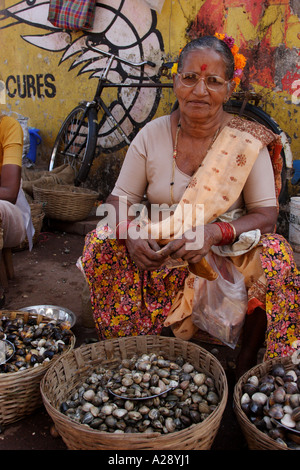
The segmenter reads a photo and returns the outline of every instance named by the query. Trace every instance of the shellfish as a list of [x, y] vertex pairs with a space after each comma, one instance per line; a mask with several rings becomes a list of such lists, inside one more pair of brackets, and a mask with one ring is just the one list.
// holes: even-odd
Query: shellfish
[[36, 317], [30, 317], [27, 321], [23, 318], [10, 318], [4, 315], [0, 320], [0, 333], [1, 337], [5, 337], [12, 345], [14, 349], [14, 354], [12, 354], [8, 361], [0, 365], [0, 373], [15, 372], [28, 369], [50, 361], [55, 355], [60, 353], [67, 349], [71, 342], [72, 333], [70, 330], [70, 324], [62, 321], [51, 321], [38, 323]]
[[240, 400], [241, 408], [253, 424], [261, 431], [284, 446], [294, 449], [300, 450], [299, 437], [295, 434], [300, 432], [300, 391], [299, 386], [300, 368], [299, 364], [287, 370], [282, 364], [275, 364], [270, 373], [259, 379], [255, 376], [249, 377], [242, 388], [242, 394]]
[[[213, 378], [202, 371], [198, 371], [192, 364], [180, 357], [173, 361], [157, 354], [144, 354], [124, 359], [119, 365], [112, 369], [107, 369], [101, 366], [86, 378], [84, 382], [75, 393], [61, 404], [60, 411], [81, 424], [87, 425], [100, 431], [115, 433], [133, 433], [133, 432], [166, 434], [175, 432], [206, 419], [216, 408], [220, 400]], [[104, 393], [109, 399], [104, 403], [95, 405], [95, 397], [103, 398]], [[86, 408], [87, 402], [97, 407], [99, 412], [93, 414], [90, 408]], [[75, 403], [79, 396], [83, 397], [78, 402], [76, 409], [70, 407], [70, 403]]]

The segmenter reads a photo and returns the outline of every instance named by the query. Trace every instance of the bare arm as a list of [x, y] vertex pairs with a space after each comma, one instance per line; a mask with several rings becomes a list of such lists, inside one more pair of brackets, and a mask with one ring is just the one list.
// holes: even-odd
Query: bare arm
[[0, 199], [8, 201], [14, 204], [16, 202], [20, 186], [21, 178], [21, 167], [17, 165], [11, 164], [5, 164], [2, 168], [1, 174], [0, 191]]
[[256, 229], [260, 230], [262, 234], [269, 233], [274, 231], [278, 215], [277, 207], [260, 207], [248, 211], [248, 213], [242, 217], [234, 221], [233, 224], [236, 230], [237, 236], [244, 232]]

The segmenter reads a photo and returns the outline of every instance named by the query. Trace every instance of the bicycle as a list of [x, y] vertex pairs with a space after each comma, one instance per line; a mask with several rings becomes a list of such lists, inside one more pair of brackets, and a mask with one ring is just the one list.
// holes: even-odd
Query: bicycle
[[[172, 62], [162, 64], [156, 77], [150, 81], [131, 84], [109, 82], [107, 77], [114, 59], [135, 68], [147, 65], [155, 67], [155, 63], [146, 60], [139, 63], [132, 62], [108, 52], [101, 50], [90, 45], [91, 49], [107, 57], [108, 62], [99, 79], [96, 91], [92, 101], [82, 102], [72, 110], [63, 123], [55, 141], [50, 160], [49, 171], [63, 163], [67, 163], [75, 169], [75, 177], [74, 184], [79, 185], [85, 182], [96, 154], [98, 132], [103, 122], [98, 119], [99, 110], [103, 111], [104, 115], [111, 125], [120, 135], [120, 148], [130, 144], [131, 140], [121, 127], [122, 123], [117, 121], [101, 97], [104, 88], [113, 87], [128, 87], [137, 88], [148, 87], [173, 88], [172, 82], [164, 83], [159, 81], [162, 76], [170, 77], [169, 71], [173, 64]], [[282, 181], [282, 188], [279, 198], [279, 203], [284, 203], [288, 197], [287, 190], [287, 180], [290, 176], [293, 164], [293, 159], [288, 138], [284, 132], [271, 116], [262, 110], [258, 105], [262, 95], [251, 92], [233, 93], [232, 98], [226, 104], [224, 108], [228, 113], [240, 115], [247, 119], [256, 121], [270, 129], [276, 134], [280, 135], [283, 142], [282, 156], [283, 160]], [[254, 105], [248, 102], [254, 100]], [[172, 111], [176, 107], [175, 101]]]
[[[75, 171], [75, 177], [74, 184], [77, 186], [86, 181], [91, 166], [96, 155], [96, 149], [99, 130], [105, 119], [111, 125], [110, 132], [118, 132], [120, 139], [120, 143], [116, 150], [130, 144], [131, 140], [122, 127], [122, 123], [117, 121], [101, 96], [104, 88], [115, 87], [128, 87], [132, 88], [151, 87], [171, 87], [171, 84], [162, 84], [155, 82], [155, 80], [145, 82], [144, 79], [139, 83], [112, 83], [108, 81], [108, 74], [115, 60], [134, 68], [140, 68], [146, 65], [153, 67], [157, 66], [154, 62], [147, 60], [137, 63], [125, 59], [108, 52], [96, 48], [89, 44], [90, 49], [108, 57], [108, 62], [99, 79], [95, 94], [92, 101], [81, 102], [71, 111], [64, 121], [59, 131], [54, 144], [50, 158], [49, 171], [64, 163], [68, 163]], [[104, 113], [102, 119], [98, 119], [100, 111]]]

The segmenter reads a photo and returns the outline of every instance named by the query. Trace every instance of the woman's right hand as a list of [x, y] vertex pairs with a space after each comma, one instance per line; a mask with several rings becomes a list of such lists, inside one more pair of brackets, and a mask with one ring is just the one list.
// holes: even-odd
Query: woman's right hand
[[183, 234], [180, 238], [174, 239], [163, 247], [162, 254], [169, 256], [173, 259], [178, 260], [183, 260], [191, 264], [195, 264], [201, 261], [202, 258], [208, 253], [212, 246], [219, 242], [221, 238], [221, 232], [217, 225], [213, 224], [208, 224], [203, 227], [203, 236], [199, 236], [198, 241], [194, 230], [189, 230]]
[[146, 270], [151, 271], [159, 269], [165, 260], [167, 256], [162, 253], [157, 253], [160, 249], [160, 247], [156, 241], [144, 237], [132, 238], [130, 236], [130, 229], [129, 229], [125, 243], [129, 253], [130, 257], [135, 263], [140, 270]]

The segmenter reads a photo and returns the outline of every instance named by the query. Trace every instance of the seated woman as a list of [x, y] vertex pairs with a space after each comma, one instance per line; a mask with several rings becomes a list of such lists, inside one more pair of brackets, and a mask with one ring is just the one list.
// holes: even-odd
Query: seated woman
[[[90, 288], [94, 319], [101, 339], [130, 335], [160, 334], [164, 326], [170, 326], [175, 336], [188, 340], [196, 333], [197, 327], [192, 323], [193, 283], [196, 275], [214, 280], [214, 273], [204, 258], [210, 250], [229, 248], [228, 256], [245, 278], [249, 303], [237, 373], [241, 374], [256, 363], [258, 350], [266, 338], [266, 358], [293, 353], [299, 334], [299, 296], [300, 278], [288, 243], [280, 235], [273, 234], [278, 214], [277, 191], [271, 159], [279, 158], [281, 147], [278, 137], [262, 126], [225, 113], [223, 106], [236, 87], [235, 76], [240, 73], [241, 56], [233, 53], [236, 49], [232, 42], [209, 36], [190, 41], [181, 51], [177, 72], [173, 74], [174, 91], [179, 107], [168, 116], [159, 117], [146, 125], [138, 134], [130, 146], [114, 189], [107, 201], [115, 210], [118, 226], [114, 234], [113, 224], [106, 221], [87, 236], [81, 262], [82, 267]], [[154, 220], [151, 213], [143, 231], [143, 236], [136, 237], [137, 229], [130, 222], [135, 218], [130, 209], [143, 200], [145, 194], [152, 210], [156, 205], [175, 208], [165, 221]], [[201, 203], [204, 207], [203, 240], [191, 249], [190, 231], [197, 226], [195, 211], [183, 221], [184, 208], [189, 205], [194, 208]], [[242, 254], [235, 256], [234, 245], [241, 235], [250, 231], [259, 234], [258, 239]], [[184, 260], [185, 265], [168, 267], [168, 258]], [[187, 228], [182, 235], [182, 227]]]
[[[18, 121], [11, 117], [4, 115], [0, 115], [0, 225], [2, 241], [2, 247], [15, 247], [20, 245], [27, 235], [27, 226], [32, 230], [31, 224], [30, 209], [29, 205], [20, 191], [23, 143], [23, 133], [22, 128]], [[4, 291], [1, 286], [0, 298], [3, 306], [4, 298]]]

